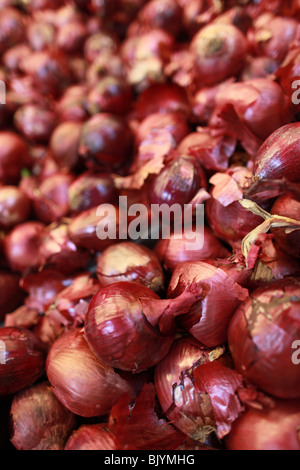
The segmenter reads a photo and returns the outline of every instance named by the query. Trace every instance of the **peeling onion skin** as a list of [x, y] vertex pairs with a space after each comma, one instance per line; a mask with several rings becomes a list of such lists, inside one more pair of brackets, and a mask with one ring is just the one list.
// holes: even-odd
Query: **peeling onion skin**
[[233, 425], [231, 432], [225, 439], [225, 445], [227, 450], [300, 450], [300, 434], [299, 430], [300, 424], [300, 400], [275, 400], [273, 407], [262, 409], [249, 409], [237, 419]]
[[73, 413], [83, 417], [96, 417], [106, 414], [122, 395], [125, 392], [131, 393], [131, 388], [126, 381], [119, 376], [113, 369], [95, 356], [87, 343], [82, 329], [72, 329], [64, 333], [55, 341], [51, 348], [47, 357], [46, 366], [46, 374], [55, 394], [62, 404]]
[[280, 128], [268, 137], [259, 150], [254, 162], [254, 179], [279, 179], [284, 178], [289, 181], [294, 182], [300, 182], [300, 122], [294, 122], [286, 125]]
[[96, 356], [114, 368], [135, 373], [141, 372], [157, 364], [167, 353], [174, 339], [174, 334], [162, 335], [158, 327], [151, 326], [145, 316], [140, 298], [159, 300], [159, 296], [149, 288], [135, 282], [118, 282], [102, 288], [92, 299], [85, 317], [85, 324], [84, 328], [87, 341]]
[[0, 364], [0, 397], [3, 396], [11, 395], [30, 385], [43, 375], [45, 370], [46, 350], [45, 346], [33, 332], [25, 328], [13, 327], [0, 327], [1, 351], [2, 360]]
[[187, 331], [195, 338], [207, 347], [215, 347], [226, 342], [229, 323], [238, 306], [247, 298], [249, 294], [247, 289], [243, 288], [238, 284], [224, 271], [204, 261], [194, 261], [192, 262], [180, 263], [173, 272], [168, 288], [167, 294], [169, 298], [174, 298], [186, 291], [197, 292], [200, 296], [199, 301], [192, 305], [188, 313], [178, 317], [178, 324]]
[[250, 298], [241, 304], [233, 316], [228, 329], [228, 345], [237, 371], [265, 392], [275, 397], [283, 399], [293, 399], [300, 398], [300, 381], [299, 366], [293, 362], [293, 351], [292, 344], [300, 339], [300, 278], [286, 278], [281, 280], [274, 281], [252, 292]]
[[82, 425], [72, 433], [67, 442], [64, 449], [65, 450], [118, 450], [115, 441], [113, 433], [107, 427], [106, 423], [102, 423], [98, 424], [90, 424]]
[[13, 397], [10, 414], [11, 436], [11, 442], [17, 450], [63, 450], [65, 442], [69, 435], [76, 425], [76, 416], [64, 407], [54, 394], [50, 385], [48, 382], [43, 382], [24, 389]]
[[155, 376], [154, 381], [159, 401], [163, 411], [173, 425], [185, 434], [196, 441], [204, 443], [211, 438], [217, 427], [210, 398], [208, 394], [200, 394], [194, 385], [193, 376], [193, 372], [196, 367], [216, 360], [225, 366], [230, 366], [231, 362], [230, 357], [226, 354], [223, 355], [223, 348], [207, 348], [191, 336], [175, 340], [168, 354], [155, 368]]
[[97, 276], [101, 285], [104, 286], [121, 281], [130, 281], [137, 282], [145, 286], [158, 293], [162, 292], [164, 288], [164, 273], [157, 257], [153, 251], [143, 245], [139, 245], [132, 242], [123, 242], [105, 249], [99, 257], [97, 263]]

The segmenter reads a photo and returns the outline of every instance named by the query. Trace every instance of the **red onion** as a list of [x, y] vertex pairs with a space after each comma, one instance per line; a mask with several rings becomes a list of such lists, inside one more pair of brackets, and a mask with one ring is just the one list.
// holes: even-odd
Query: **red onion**
[[134, 36], [128, 36], [121, 45], [120, 52], [124, 65], [127, 80], [136, 94], [141, 93], [154, 83], [163, 83], [166, 79], [164, 67], [175, 45], [174, 36], [161, 29], [156, 28], [142, 34]]
[[24, 272], [30, 269], [37, 269], [41, 264], [41, 260], [40, 247], [42, 243], [42, 239], [46, 232], [46, 228], [43, 223], [36, 221], [29, 221], [18, 225], [12, 229], [12, 230], [6, 237], [4, 241], [4, 249], [7, 260], [10, 267], [13, 271], [17, 271]]
[[20, 281], [20, 285], [24, 291], [28, 294], [25, 301], [27, 308], [35, 309], [38, 312], [44, 312], [51, 304], [58, 293], [65, 288], [67, 284], [72, 282], [72, 279], [55, 270], [49, 268], [36, 273], [31, 273], [22, 277]]
[[[285, 194], [277, 198], [271, 210], [271, 214], [286, 217], [293, 219], [300, 220], [300, 199], [292, 194]], [[299, 230], [291, 231], [293, 232], [288, 233], [283, 229], [277, 228], [273, 228], [272, 232], [274, 235], [277, 244], [287, 253], [293, 256], [293, 257], [300, 258], [299, 240], [300, 232]]]
[[210, 180], [212, 187], [210, 193], [212, 197], [207, 200], [205, 209], [208, 223], [216, 236], [225, 241], [233, 247], [240, 247], [241, 242], [244, 237], [261, 223], [261, 219], [259, 216], [252, 214], [238, 203], [243, 197], [251, 182], [252, 174], [247, 168], [238, 166], [228, 168], [224, 173], [215, 173]]
[[[90, 250], [101, 251], [109, 246], [114, 244], [119, 237], [119, 207], [111, 205], [105, 213], [98, 214], [98, 207], [94, 207], [83, 211], [74, 217], [68, 226], [68, 234], [71, 240], [76, 246]], [[101, 237], [98, 236], [99, 224], [101, 225]], [[112, 228], [113, 232], [108, 233]], [[103, 238], [105, 234], [107, 238]]]
[[63, 450], [65, 442], [75, 426], [76, 422], [75, 416], [61, 404], [54, 394], [48, 382], [43, 382], [27, 388], [17, 393], [13, 398], [10, 413], [11, 437], [11, 441], [15, 448], [19, 450]]
[[134, 110], [135, 114], [139, 120], [145, 119], [148, 115], [155, 114], [158, 112], [169, 113], [175, 113], [180, 112], [187, 116], [189, 115], [190, 106], [188, 96], [184, 89], [173, 83], [154, 83], [147, 88], [141, 93], [137, 97], [134, 104]]
[[213, 24], [229, 24], [234, 26], [238, 28], [243, 34], [247, 34], [247, 33], [252, 26], [253, 22], [251, 17], [247, 11], [241, 6], [234, 6], [236, 7], [229, 8], [226, 12], [222, 14], [222, 13], [213, 20]]
[[23, 14], [16, 8], [5, 8], [1, 11], [0, 16], [0, 29], [1, 33], [0, 38], [0, 52], [1, 54], [10, 47], [23, 41], [25, 34], [25, 18]]
[[20, 286], [20, 275], [16, 274], [9, 271], [1, 270], [0, 273], [0, 322], [5, 318], [6, 314], [10, 313], [21, 305], [24, 299], [25, 294], [23, 290]]
[[216, 106], [210, 120], [210, 126], [223, 131], [239, 139], [244, 149], [254, 156], [264, 140], [280, 127], [288, 123], [291, 117], [290, 112], [291, 105], [289, 100], [281, 88], [275, 81], [268, 78], [255, 78], [247, 81], [229, 84], [227, 88], [221, 88], [216, 97]]
[[[61, 123], [67, 126], [71, 120], [71, 122], [84, 122], [89, 116], [88, 112], [85, 107], [86, 97], [87, 90], [85, 85], [73, 85], [66, 89], [58, 101], [55, 106], [55, 110], [60, 119]], [[74, 129], [77, 127], [73, 125]], [[68, 126], [71, 128], [72, 126]]]
[[154, 252], [145, 246], [130, 242], [123, 242], [105, 249], [99, 257], [97, 261], [97, 276], [101, 285], [104, 286], [122, 281], [134, 281], [146, 286], [155, 292], [161, 293], [164, 288], [164, 273], [157, 257]]
[[50, 110], [40, 106], [36, 105], [31, 105], [30, 104], [23, 106], [19, 107], [14, 116], [14, 123], [17, 130], [25, 137], [30, 141], [36, 143], [47, 143], [56, 125], [56, 117], [54, 113]]
[[0, 383], [0, 396], [11, 395], [24, 388], [34, 383], [37, 379], [41, 377], [45, 370], [46, 349], [43, 343], [37, 337], [34, 333], [26, 329], [15, 327], [0, 327], [1, 350], [0, 373], [1, 380]]
[[119, 0], [91, 0], [89, 8], [91, 12], [95, 12], [104, 18], [109, 16], [114, 13], [118, 5]]
[[148, 135], [152, 131], [156, 129], [165, 129], [170, 132], [173, 138], [177, 144], [190, 132], [189, 125], [188, 125], [184, 116], [180, 114], [175, 112], [165, 113], [158, 113], [150, 114], [142, 120], [137, 129], [136, 134], [136, 145], [138, 146]]
[[191, 292], [199, 294], [199, 300], [190, 309], [187, 314], [178, 317], [178, 323], [199, 341], [208, 347], [214, 347], [226, 342], [227, 338], [227, 332], [230, 320], [241, 302], [248, 298], [248, 290], [242, 287], [238, 284], [223, 270], [208, 263], [201, 261], [180, 263], [174, 270], [168, 288], [168, 297], [173, 299], [185, 292]]
[[75, 244], [71, 239], [68, 232], [70, 223], [69, 219], [48, 225], [44, 234], [39, 250], [41, 259], [41, 266], [45, 265], [65, 274], [72, 274], [78, 270], [86, 268], [87, 264], [90, 260], [90, 255], [88, 251]]
[[121, 45], [120, 50], [121, 57], [127, 66], [134, 66], [134, 64], [153, 57], [167, 60], [168, 55], [174, 47], [174, 38], [170, 33], [159, 28], [155, 28], [140, 35], [127, 37]]
[[30, 200], [26, 195], [19, 187], [6, 185], [1, 187], [0, 188], [0, 226], [4, 229], [10, 229], [17, 225], [26, 221], [30, 217], [31, 213], [31, 204]]
[[[201, 86], [198, 90], [193, 93], [191, 98], [192, 102], [192, 107], [190, 119], [197, 124], [205, 125], [207, 126], [215, 108], [216, 104], [216, 98], [220, 90], [224, 88], [233, 83], [234, 79], [232, 77], [217, 84], [210, 86]], [[203, 129], [199, 127], [198, 131], [200, 132]], [[210, 130], [207, 128], [206, 132]]]
[[91, 300], [85, 320], [85, 335], [90, 346], [97, 356], [111, 366], [123, 370], [137, 373], [147, 369], [159, 362], [167, 353], [174, 339], [174, 333], [163, 335], [159, 328], [150, 324], [146, 311], [143, 304], [143, 298], [153, 309], [157, 308], [157, 315], [160, 301], [165, 311], [168, 307], [163, 302], [151, 289], [135, 282], [118, 282], [101, 289]]
[[89, 90], [86, 101], [86, 108], [92, 116], [93, 115], [99, 113], [111, 113], [117, 115], [124, 115], [128, 114], [132, 106], [133, 96], [132, 89], [125, 79], [107, 75], [101, 79]]
[[[196, 441], [205, 443], [212, 433], [216, 433], [220, 439], [228, 434], [234, 421], [244, 409], [235, 394], [242, 385], [240, 377], [230, 366], [230, 357], [224, 352], [224, 348], [220, 347], [213, 349], [205, 347], [192, 338], [188, 337], [176, 340], [168, 354], [155, 368], [155, 385], [159, 401], [163, 411], [171, 423], [184, 433]], [[201, 388], [201, 379], [206, 382], [206, 388]]]
[[[159, 240], [156, 244], [154, 250], [165, 270], [172, 272], [180, 262], [190, 262], [200, 260], [204, 260], [212, 258], [223, 258], [229, 255], [229, 251], [213, 233], [209, 227], [204, 226], [203, 238], [201, 237], [197, 240], [195, 230], [185, 230], [181, 238], [176, 238], [175, 234], [171, 234], [170, 238], [164, 238]], [[191, 251], [186, 244], [191, 242], [196, 243]]]
[[160, 29], [167, 32], [176, 38], [182, 31], [182, 10], [179, 4], [178, 4], [172, 0], [152, 0], [143, 6], [138, 15], [136, 21], [131, 23], [128, 35], [134, 34], [134, 30], [137, 29], [136, 33], [140, 33], [140, 31], [145, 31], [153, 29]]
[[247, 42], [245, 37], [241, 31], [233, 25], [227, 24], [209, 24], [196, 33], [191, 42], [190, 46], [190, 50], [194, 57], [195, 77], [197, 82], [203, 85], [212, 85], [220, 82], [228, 78], [237, 74], [243, 66], [247, 50]]
[[291, 17], [290, 18], [281, 16], [277, 16], [270, 13], [264, 13], [254, 20], [253, 27], [253, 31], [250, 31], [250, 38], [251, 44], [256, 54], [257, 55], [266, 56], [281, 62], [284, 60], [291, 44], [295, 38], [298, 24], [297, 20]]
[[93, 34], [88, 37], [85, 43], [84, 50], [84, 54], [85, 58], [89, 63], [93, 63], [97, 58], [103, 54], [114, 55], [118, 50], [118, 41], [114, 35], [109, 33], [105, 31], [100, 31]]
[[271, 282], [251, 293], [251, 297], [243, 302], [236, 311], [230, 323], [228, 334], [228, 344], [237, 370], [265, 392], [280, 398], [299, 398], [299, 368], [293, 361], [293, 342], [298, 340], [300, 335], [299, 302], [299, 278], [286, 278]]
[[236, 147], [236, 140], [233, 138], [225, 136], [214, 136], [210, 128], [204, 128], [202, 127], [197, 129], [197, 131], [189, 134], [182, 139], [177, 148], [177, 151], [181, 154], [192, 155], [207, 172], [216, 171], [223, 171], [227, 169], [229, 165], [229, 161], [233, 154]]
[[86, 78], [87, 84], [91, 86], [96, 85], [99, 79], [103, 78], [108, 75], [124, 79], [126, 78], [125, 68], [123, 63], [120, 57], [116, 52], [112, 55], [108, 52], [104, 52], [104, 53], [96, 57], [92, 63], [87, 65]]
[[300, 159], [298, 158], [299, 152], [299, 145], [300, 123], [296, 122], [281, 127], [271, 134], [261, 146], [254, 161], [254, 177], [258, 179], [279, 179], [284, 178], [289, 181], [294, 182], [299, 182], [300, 178]]
[[258, 78], [266, 78], [271, 77], [273, 73], [277, 71], [279, 67], [278, 61], [268, 57], [250, 57], [246, 63], [243, 71], [241, 77], [241, 81], [245, 81]]
[[59, 337], [52, 346], [47, 357], [46, 368], [47, 377], [53, 388], [54, 393], [62, 404], [73, 413], [85, 417], [94, 417], [106, 414], [124, 393], [130, 393], [130, 387], [126, 381], [121, 376], [105, 363], [101, 361], [93, 354], [84, 337], [83, 329], [72, 329]]
[[85, 24], [83, 24], [83, 21], [78, 20], [74, 20], [65, 24], [60, 27], [57, 34], [56, 41], [58, 49], [66, 53], [77, 53], [81, 52], [84, 46], [87, 35], [87, 29]]
[[99, 450], [118, 450], [116, 446], [115, 440], [115, 436], [109, 428], [106, 423], [101, 423], [97, 424], [85, 424], [81, 425], [78, 429], [74, 430], [71, 435], [68, 439], [65, 446], [64, 450]]
[[[130, 160], [131, 156], [133, 137], [130, 129], [125, 120], [112, 114], [106, 113], [99, 113], [90, 118], [83, 126], [82, 131], [79, 149], [79, 154], [84, 157], [89, 165], [99, 168], [104, 167], [112, 169], [121, 167], [126, 161]], [[123, 144], [120, 146], [120, 141]]]
[[191, 156], [179, 155], [166, 163], [162, 171], [156, 176], [154, 176], [150, 186], [149, 200], [151, 204], [156, 204], [160, 205], [165, 203], [171, 206], [174, 204], [178, 204], [182, 205], [190, 203], [193, 198], [200, 189], [207, 189], [207, 180], [203, 169], [196, 159]]
[[[39, 323], [41, 319], [37, 310], [29, 308], [25, 305], [22, 305], [10, 313], [6, 313], [4, 320], [4, 327], [13, 327], [24, 328], [30, 330]], [[37, 335], [40, 339], [42, 338]]]
[[15, 132], [9, 131], [0, 132], [0, 181], [4, 184], [15, 184], [19, 181], [22, 169], [30, 164], [30, 159], [27, 144], [25, 140]]
[[300, 400], [273, 400], [273, 404], [268, 407], [260, 409], [251, 408], [246, 411], [234, 422], [231, 432], [225, 439], [226, 450], [254, 450], [258, 451], [275, 450], [300, 450], [300, 437], [299, 433], [300, 413]]
[[50, 138], [49, 147], [52, 153], [53, 157], [55, 161], [59, 167], [64, 167], [70, 169], [74, 167], [77, 163], [79, 159], [79, 147], [82, 128], [82, 124], [75, 122], [65, 122], [58, 125], [55, 129]]
[[83, 325], [88, 306], [91, 299], [99, 290], [101, 286], [97, 279], [96, 280], [90, 272], [81, 272], [73, 278], [71, 283], [59, 291], [52, 300], [52, 303], [46, 312], [46, 317], [48, 315], [49, 323], [56, 324], [62, 323], [67, 329], [71, 326]]
[[115, 186], [113, 178], [109, 174], [90, 172], [88, 171], [83, 173], [75, 179], [69, 187], [68, 192], [70, 211], [74, 214], [87, 210], [102, 204], [111, 203], [116, 203], [117, 199], [117, 190]]

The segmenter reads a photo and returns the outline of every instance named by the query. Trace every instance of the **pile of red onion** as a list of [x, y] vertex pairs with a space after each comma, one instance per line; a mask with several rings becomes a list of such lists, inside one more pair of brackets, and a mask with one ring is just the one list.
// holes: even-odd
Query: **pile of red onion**
[[[0, 0], [0, 450], [102, 450], [107, 451], [300, 450], [300, 1], [234, 0]], [[175, 209], [191, 208], [192, 220], [180, 238]], [[155, 231], [151, 225], [158, 206], [170, 209], [169, 221], [159, 215]], [[197, 238], [197, 207], [203, 204], [203, 237]], [[170, 236], [163, 236], [168, 225]], [[195, 235], [193, 250], [189, 243]]]

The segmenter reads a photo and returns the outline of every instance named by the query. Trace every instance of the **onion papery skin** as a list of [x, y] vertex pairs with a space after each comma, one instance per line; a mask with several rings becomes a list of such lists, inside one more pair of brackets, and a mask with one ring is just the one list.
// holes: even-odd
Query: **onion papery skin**
[[168, 354], [155, 368], [155, 379], [154, 381], [159, 401], [163, 411], [171, 423], [177, 428], [196, 441], [204, 443], [217, 429], [212, 403], [208, 393], [201, 394], [195, 386], [193, 375], [198, 366], [201, 372], [201, 365], [209, 364], [215, 361], [230, 367], [230, 358], [224, 351], [222, 347], [214, 348], [207, 348], [200, 343], [195, 338], [189, 337], [175, 340]]
[[197, 292], [201, 298], [192, 306], [187, 314], [178, 317], [178, 324], [204, 345], [208, 347], [215, 347], [227, 341], [227, 332], [230, 321], [240, 303], [246, 299], [249, 294], [247, 289], [243, 288], [238, 284], [224, 271], [208, 263], [201, 261], [180, 263], [173, 272], [168, 288], [167, 294], [169, 298], [174, 298], [186, 291]]
[[225, 445], [227, 450], [269, 450], [285, 450], [300, 450], [300, 437], [299, 433], [300, 413], [300, 400], [282, 400], [276, 399], [272, 406], [259, 409], [249, 409], [242, 414], [233, 424], [231, 432], [225, 439]]
[[122, 281], [129, 281], [137, 282], [145, 286], [158, 293], [162, 292], [164, 288], [164, 275], [163, 270], [157, 257], [154, 252], [145, 246], [130, 242], [123, 242], [105, 249], [99, 257], [97, 263], [97, 276], [101, 285], [104, 286]]
[[300, 160], [299, 156], [300, 150], [299, 144], [300, 126], [300, 122], [294, 122], [286, 125], [278, 129], [267, 138], [260, 148], [254, 162], [254, 179], [271, 179], [275, 180], [284, 178], [288, 181], [295, 182], [300, 182]]
[[300, 332], [300, 283], [299, 278], [283, 278], [269, 283], [265, 286], [259, 288], [252, 292], [250, 297], [242, 303], [234, 314], [228, 329], [228, 344], [237, 371], [265, 392], [282, 399], [292, 399], [299, 398], [300, 392], [300, 383], [299, 368], [292, 360], [293, 349], [292, 348], [293, 342], [299, 340]]
[[106, 423], [100, 423], [98, 424], [86, 424], [82, 425], [77, 429], [73, 431], [66, 444], [64, 450], [105, 450], [118, 450], [116, 446], [114, 435], [108, 427]]
[[[290, 218], [296, 220], [300, 220], [300, 198], [291, 194], [285, 194], [277, 198], [271, 210], [271, 214]], [[284, 229], [278, 228], [272, 228], [271, 230], [278, 245], [281, 248], [288, 254], [297, 258], [300, 258], [300, 231], [296, 230], [289, 233], [286, 233]]]
[[96, 358], [85, 339], [83, 330], [75, 328], [63, 333], [54, 343], [51, 348], [47, 357], [46, 366], [46, 374], [55, 394], [61, 403], [73, 413], [83, 417], [96, 417], [106, 414], [116, 402], [123, 394], [132, 390], [127, 382], [120, 377], [110, 366]]
[[141, 372], [157, 364], [167, 353], [174, 339], [174, 333], [163, 335], [158, 327], [150, 324], [145, 316], [143, 304], [140, 299], [146, 298], [150, 303], [153, 298], [153, 309], [156, 301], [160, 300], [159, 296], [150, 289], [135, 282], [118, 282], [103, 288], [92, 298], [86, 315], [84, 328], [87, 341], [96, 356], [114, 368], [135, 373]]
[[[202, 237], [199, 241], [199, 249], [196, 249], [195, 231], [186, 229], [181, 238], [176, 238], [175, 234], [171, 234], [170, 238], [162, 238], [155, 245], [154, 250], [157, 255], [160, 262], [166, 271], [173, 272], [177, 265], [182, 262], [205, 260], [213, 258], [224, 258], [230, 254], [229, 250], [225, 247], [219, 239], [215, 236], [210, 227], [204, 226], [204, 245], [202, 242]], [[187, 248], [187, 244], [193, 239], [192, 235], [194, 235], [195, 246], [192, 250]]]
[[76, 416], [64, 407], [54, 394], [50, 385], [48, 382], [42, 382], [27, 388], [19, 392], [13, 397], [10, 413], [11, 437], [11, 442], [17, 450], [63, 450], [65, 442], [76, 425]]
[[33, 332], [25, 328], [13, 327], [0, 327], [1, 351], [2, 360], [0, 366], [0, 396], [11, 395], [32, 384], [41, 377], [45, 370], [46, 350], [45, 346]]

